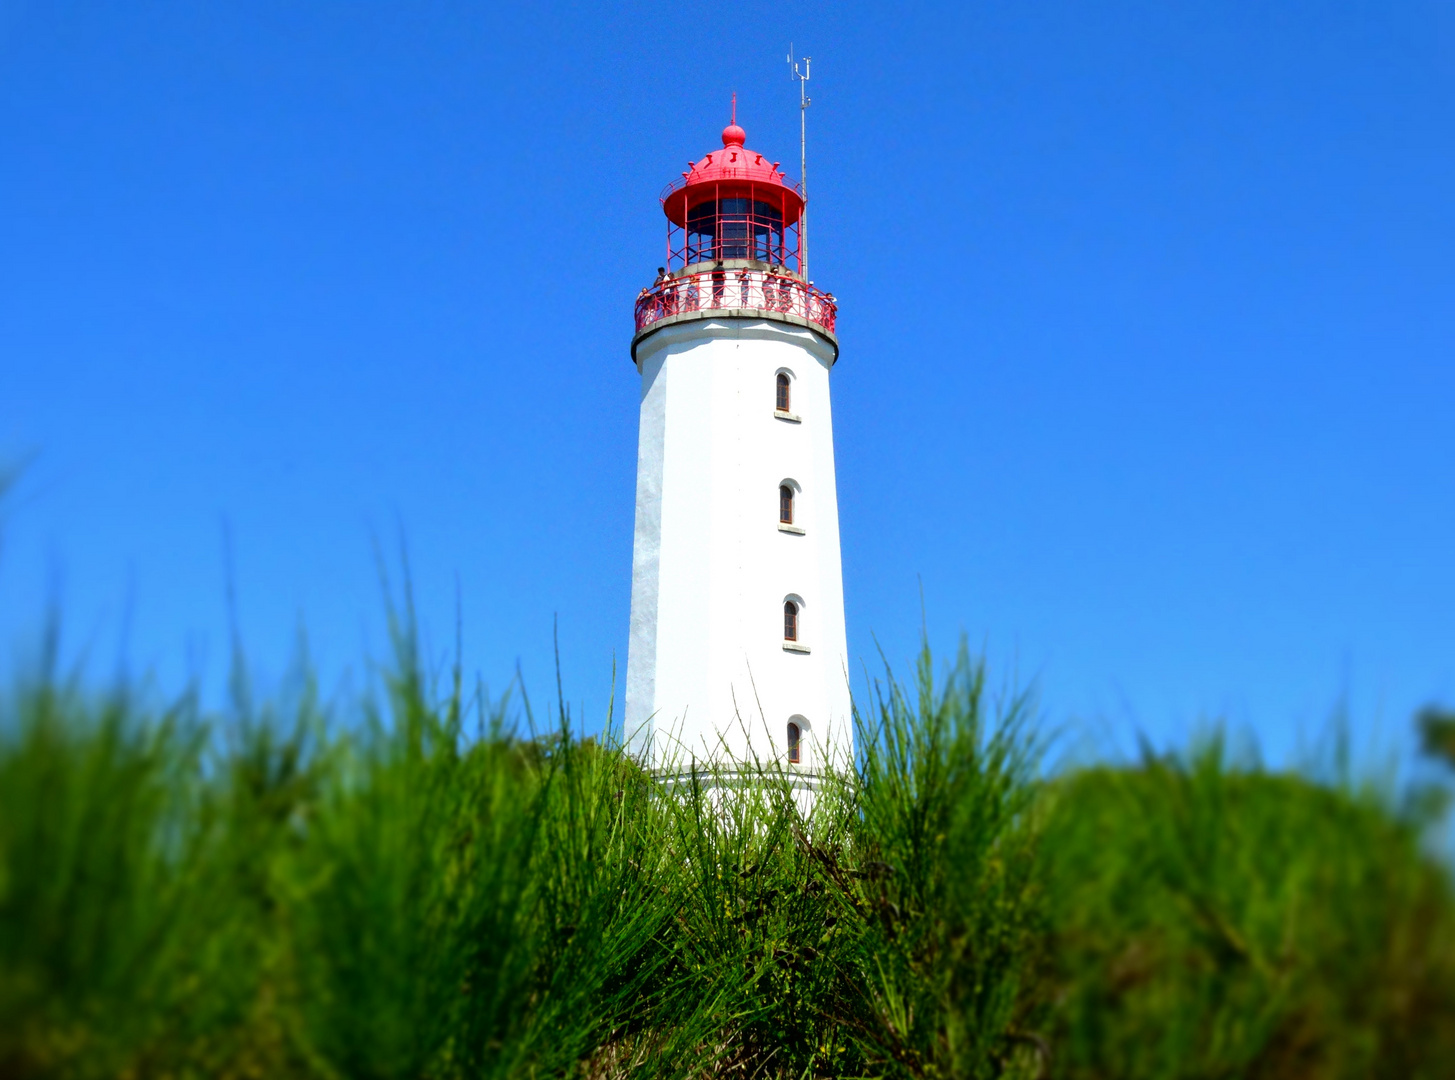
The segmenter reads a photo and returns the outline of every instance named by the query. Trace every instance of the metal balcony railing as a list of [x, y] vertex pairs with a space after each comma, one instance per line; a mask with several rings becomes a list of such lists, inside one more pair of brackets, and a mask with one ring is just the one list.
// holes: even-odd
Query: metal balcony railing
[[835, 334], [837, 307], [834, 297], [795, 277], [742, 267], [725, 267], [665, 278], [639, 295], [635, 307], [635, 329], [639, 333], [666, 317], [702, 311], [742, 311], [755, 314], [781, 314], [795, 316], [830, 333]]
[[[788, 188], [796, 194], [800, 200], [806, 200], [806, 193], [801, 183], [789, 183], [787, 176], [782, 176], [781, 180], [776, 183], [759, 183], [756, 188], [760, 191], [771, 191], [780, 187]], [[672, 194], [694, 182], [684, 175], [668, 183], [661, 191], [660, 200], [665, 203]]]

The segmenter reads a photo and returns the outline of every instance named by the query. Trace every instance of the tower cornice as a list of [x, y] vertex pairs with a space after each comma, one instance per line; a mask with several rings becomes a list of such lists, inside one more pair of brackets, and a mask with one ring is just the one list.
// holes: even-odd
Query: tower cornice
[[[838, 343], [834, 336], [800, 319], [791, 322], [778, 313], [756, 314], [749, 310], [731, 309], [717, 312], [695, 312], [686, 317], [663, 320], [635, 337], [632, 344], [633, 361], [639, 366], [655, 348], [664, 347], [677, 341], [711, 337], [745, 340], [790, 340], [830, 366], [835, 363], [838, 355]], [[637, 350], [652, 339], [644, 356]]]

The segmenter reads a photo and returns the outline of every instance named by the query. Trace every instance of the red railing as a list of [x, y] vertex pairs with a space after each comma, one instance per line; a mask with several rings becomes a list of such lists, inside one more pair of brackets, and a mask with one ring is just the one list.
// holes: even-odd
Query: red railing
[[717, 311], [794, 315], [830, 333], [835, 333], [837, 306], [834, 297], [792, 276], [745, 268], [726, 267], [719, 270], [712, 270], [666, 278], [639, 294], [635, 307], [635, 327], [638, 332], [667, 317], [694, 312]]
[[[700, 181], [689, 181], [688, 177], [683, 176], [673, 180], [664, 187], [660, 195], [660, 201], [665, 203], [672, 194], [688, 185]], [[800, 200], [806, 200], [806, 195], [801, 183], [788, 183], [786, 175], [781, 182], [774, 184], [763, 184], [761, 188], [769, 190], [775, 187], [785, 187], [797, 194]], [[745, 181], [736, 181], [740, 184]]]

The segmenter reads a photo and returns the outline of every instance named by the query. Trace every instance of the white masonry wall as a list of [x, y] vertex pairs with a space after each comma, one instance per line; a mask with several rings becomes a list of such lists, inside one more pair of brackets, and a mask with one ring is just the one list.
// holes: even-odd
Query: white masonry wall
[[[795, 720], [803, 730], [802, 763], [794, 767], [809, 786], [831, 756], [842, 764], [851, 758], [852, 739], [830, 398], [831, 344], [808, 329], [751, 317], [692, 320], [662, 328], [638, 343], [637, 360], [642, 377], [636, 517], [625, 719], [629, 747], [660, 773], [687, 769], [691, 758], [718, 761], [787, 760], [787, 724]], [[799, 652], [784, 649], [783, 604], [789, 597], [799, 603]], [[779, 529], [779, 485], [796, 486], [794, 534]], [[791, 420], [775, 417], [776, 377], [781, 370], [791, 378]]]

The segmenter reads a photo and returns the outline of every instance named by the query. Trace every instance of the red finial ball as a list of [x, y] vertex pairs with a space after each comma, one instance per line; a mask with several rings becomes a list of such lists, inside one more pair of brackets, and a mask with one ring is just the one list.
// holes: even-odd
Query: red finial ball
[[745, 133], [744, 129], [733, 122], [722, 131], [722, 142], [725, 147], [733, 145], [740, 146], [744, 145], [745, 141]]

